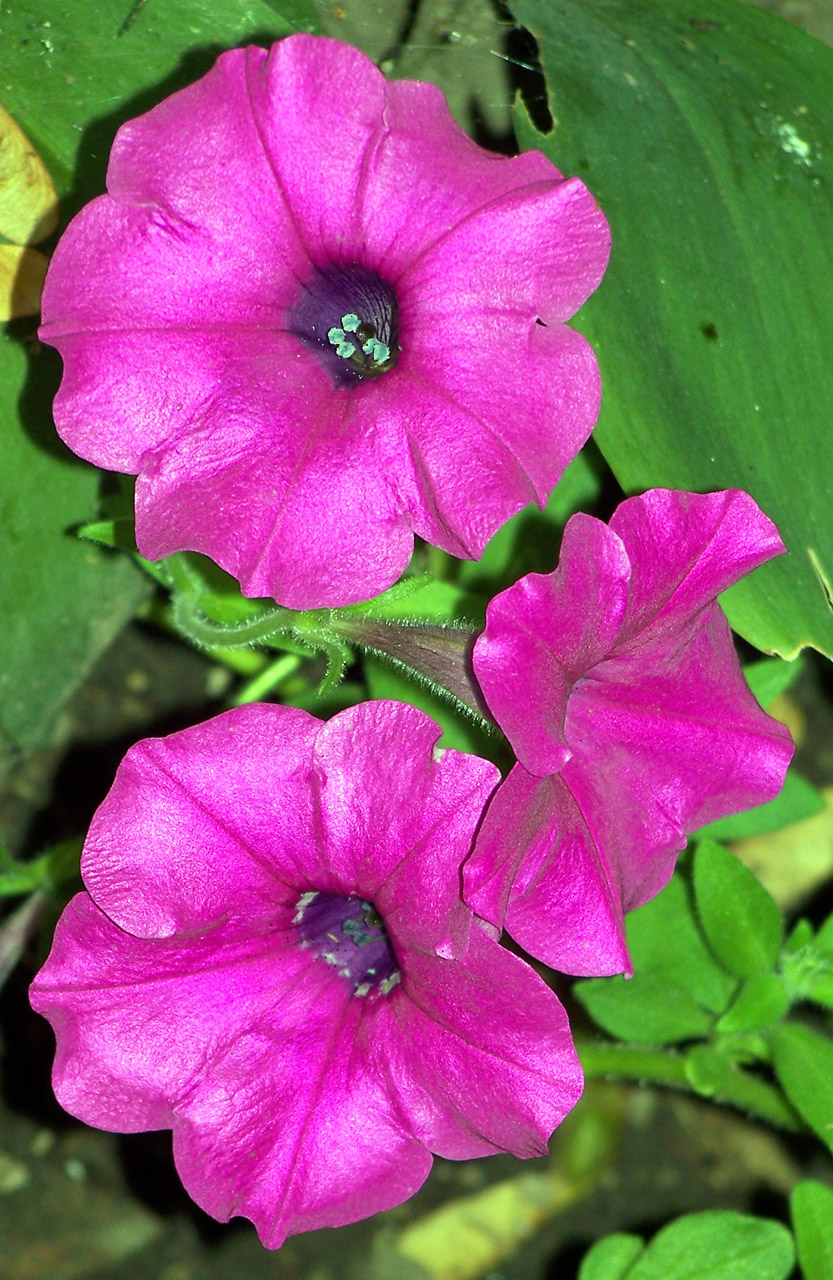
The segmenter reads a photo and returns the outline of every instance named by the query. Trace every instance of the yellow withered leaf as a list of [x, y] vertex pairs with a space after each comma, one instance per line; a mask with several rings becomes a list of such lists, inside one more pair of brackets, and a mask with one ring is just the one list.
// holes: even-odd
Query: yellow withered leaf
[[40, 300], [48, 259], [39, 250], [15, 244], [0, 244], [0, 322], [39, 314]]
[[42, 160], [26, 136], [9, 113], [0, 104], [0, 235], [19, 245], [35, 244], [49, 236], [56, 228], [58, 215], [57, 197], [53, 182]]

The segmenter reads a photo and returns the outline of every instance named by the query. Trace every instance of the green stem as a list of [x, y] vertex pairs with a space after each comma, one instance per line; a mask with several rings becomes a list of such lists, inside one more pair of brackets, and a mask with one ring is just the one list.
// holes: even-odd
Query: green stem
[[294, 654], [286, 654], [272, 663], [263, 671], [252, 679], [235, 694], [231, 701], [231, 706], [240, 706], [261, 700], [270, 693], [288, 676], [294, 673], [301, 664], [302, 659]]
[[[694, 1093], [687, 1074], [685, 1056], [669, 1050], [577, 1039], [576, 1046], [586, 1077], [626, 1079], [683, 1090]], [[736, 1067], [724, 1076], [713, 1096], [715, 1102], [735, 1107], [754, 1117], [780, 1128], [795, 1132], [806, 1131], [806, 1127], [776, 1087]]]
[[276, 638], [282, 634], [291, 634], [297, 615], [292, 611], [279, 607], [255, 618], [232, 624], [214, 623], [206, 617], [195, 600], [185, 596], [176, 596], [173, 605], [173, 619], [176, 626], [196, 645], [207, 649], [245, 647]]

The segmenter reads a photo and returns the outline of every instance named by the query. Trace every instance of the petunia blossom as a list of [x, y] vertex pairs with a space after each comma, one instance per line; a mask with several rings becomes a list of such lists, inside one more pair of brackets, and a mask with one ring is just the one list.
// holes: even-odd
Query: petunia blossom
[[172, 1127], [175, 1162], [184, 1184], [196, 1202], [220, 1221], [240, 1214], [253, 1220], [265, 1245], [276, 1248], [291, 1233], [347, 1223], [400, 1203], [420, 1187], [436, 1154], [455, 1159], [508, 1151], [526, 1158], [544, 1153], [550, 1133], [580, 1096], [581, 1074], [564, 1011], [553, 993], [528, 965], [507, 951], [461, 900], [461, 865], [498, 772], [487, 761], [435, 747], [441, 729], [423, 713], [403, 704], [376, 702], [352, 707], [324, 724], [304, 711], [277, 705], [249, 705], [163, 739], [144, 740], [129, 751], [91, 827], [81, 861], [86, 890], [71, 900], [58, 925], [52, 951], [31, 989], [32, 1006], [50, 1020], [58, 1037], [53, 1086], [63, 1107], [89, 1124], [122, 1133]]
[[73, 451], [102, 467], [136, 475], [136, 538], [141, 553], [153, 559], [187, 548], [207, 554], [239, 579], [244, 593], [298, 608], [346, 605], [387, 589], [405, 568], [417, 535], [459, 557], [476, 558], [495, 529], [531, 500], [542, 504], [595, 425], [601, 391], [595, 357], [583, 337], [564, 325], [602, 279], [610, 248], [607, 222], [583, 182], [563, 175], [537, 151], [507, 159], [479, 148], [455, 123], [440, 92], [430, 84], [387, 80], [362, 53], [333, 39], [296, 35], [273, 45], [227, 51], [206, 76], [121, 128], [112, 147], [105, 194], [81, 210], [58, 244], [44, 289], [42, 339], [61, 351], [65, 375], [54, 408], [58, 432]]
[[529, 953], [561, 971], [585, 975], [629, 971], [622, 915], [654, 896], [667, 882], [688, 834], [712, 820], [771, 800], [780, 790], [793, 749], [788, 729], [761, 710], [742, 674], [729, 626], [715, 598], [729, 585], [784, 549], [775, 527], [746, 493], [732, 490], [705, 495], [658, 489], [622, 502], [608, 525], [585, 514], [574, 515], [565, 528], [558, 569], [549, 575], [529, 574], [489, 604], [485, 631], [474, 646], [474, 671], [490, 710], [508, 737], [519, 760], [489, 806], [474, 854], [465, 869], [466, 901], [485, 918], [504, 927]]

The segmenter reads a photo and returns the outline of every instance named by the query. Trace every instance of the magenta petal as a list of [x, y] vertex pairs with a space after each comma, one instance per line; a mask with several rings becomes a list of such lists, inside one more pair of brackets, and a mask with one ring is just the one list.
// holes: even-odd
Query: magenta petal
[[176, 1108], [174, 1155], [182, 1181], [197, 1203], [222, 1222], [239, 1213], [253, 1220], [266, 1247], [277, 1248], [288, 1234], [351, 1222], [402, 1202], [417, 1190], [431, 1169], [431, 1155], [400, 1114], [379, 1077], [375, 1062], [386, 1038], [377, 1034], [376, 1008], [355, 999], [343, 1005], [298, 985], [268, 1018], [231, 1043], [190, 1097]]
[[[189, 426], [200, 403], [214, 394], [224, 363], [217, 350], [240, 349], [244, 334], [255, 345], [257, 332], [277, 329], [297, 292], [297, 276], [310, 270], [250, 115], [245, 70], [266, 57], [262, 49], [226, 53], [203, 79], [121, 128], [114, 144], [108, 174], [108, 194], [82, 209], [63, 235], [52, 259], [43, 297], [41, 338], [60, 349], [67, 372], [55, 406], [58, 429], [75, 451], [113, 469], [137, 470], [141, 453]], [[217, 175], [222, 173], [225, 190], [247, 194], [234, 202], [218, 199]]]
[[761, 710], [743, 677], [725, 617], [715, 604], [669, 633], [652, 627], [643, 645], [601, 662], [576, 686], [568, 708], [567, 736], [574, 751], [573, 764], [597, 794], [603, 790], [618, 813], [615, 825], [621, 833], [621, 877], [626, 911], [649, 899], [668, 880], [673, 863], [646, 862], [645, 853], [669, 847], [669, 831], [675, 831], [674, 849], [683, 848], [686, 834], [715, 819], [766, 802], [779, 793], [793, 750], [788, 729]]
[[435, 1150], [457, 1156], [504, 1150], [536, 1155], [580, 1093], [581, 1075], [562, 1008], [544, 983], [524, 963], [504, 952], [461, 899], [461, 870], [498, 771], [488, 762], [435, 747], [441, 729], [414, 707], [378, 702], [349, 708], [326, 723], [284, 705], [245, 706], [189, 730], [134, 746], [94, 821], [81, 866], [90, 893], [77, 896], [61, 917], [50, 956], [31, 988], [32, 1004], [52, 1022], [58, 1043], [54, 1081], [57, 1096], [76, 1116], [117, 1131], [172, 1127], [176, 1162], [188, 1191], [215, 1217], [249, 1216], [270, 1248], [293, 1232], [349, 1222], [400, 1202], [421, 1186]]
[[442, 96], [433, 85], [407, 81], [389, 83], [365, 55], [334, 40], [297, 36], [273, 45], [262, 81], [253, 86], [252, 108], [273, 165], [312, 258], [319, 263], [325, 256], [317, 246], [337, 246], [340, 261], [363, 261], [395, 281], [414, 257], [467, 215], [505, 193], [537, 181], [560, 179], [559, 172], [538, 152], [507, 160], [482, 150], [467, 137], [453, 119]]
[[587, 188], [577, 178], [563, 181], [533, 183], [497, 198], [448, 231], [420, 260], [410, 267], [402, 283], [407, 290], [431, 299], [438, 309], [437, 321], [445, 322], [453, 339], [455, 316], [479, 307], [486, 312], [516, 312], [539, 317], [546, 326], [567, 321], [600, 284], [611, 251], [607, 222]]
[[623, 643], [652, 623], [656, 626], [677, 626], [743, 576], [785, 550], [776, 527], [747, 493], [734, 489], [704, 495], [657, 488], [620, 504], [609, 525], [623, 541], [633, 568], [628, 618], [619, 641]]
[[[318, 841], [322, 865], [318, 880], [334, 891], [370, 895], [387, 921], [395, 947], [399, 941], [396, 921], [404, 916], [408, 922], [407, 946], [452, 952], [458, 935], [460, 902], [459, 867], [470, 851], [473, 832], [485, 803], [500, 778], [496, 767], [478, 757], [450, 751], [436, 751], [440, 727], [413, 706], [382, 701], [353, 708], [352, 717], [334, 717], [320, 732], [316, 746], [315, 769], [317, 779]], [[420, 901], [420, 912], [414, 916], [412, 902]]]
[[415, 513], [414, 526], [420, 534], [426, 526], [442, 546], [442, 528], [456, 531], [461, 544], [473, 548], [466, 554], [477, 555], [503, 520], [534, 499], [542, 505], [566, 466], [589, 436], [598, 412], [600, 386], [595, 356], [582, 336], [561, 326], [550, 328], [537, 325], [533, 316], [462, 315], [441, 342], [431, 333], [426, 312], [425, 331], [415, 329], [412, 353], [402, 359], [399, 404], [406, 454], [410, 453], [418, 498], [410, 501], [416, 513], [419, 501], [435, 524], [425, 526], [425, 515]]
[[602, 659], [614, 645], [626, 611], [631, 568], [625, 550], [618, 536], [594, 518], [578, 514], [569, 521], [564, 533], [560, 566], [551, 575], [529, 574], [493, 599], [488, 606], [486, 628], [475, 644], [473, 661], [475, 673], [492, 713], [511, 741], [519, 761], [528, 771], [543, 777], [560, 769], [572, 755], [565, 734], [565, 716], [575, 681]]
[[[202, 425], [146, 460], [136, 488], [137, 542], [141, 552], [153, 560], [183, 547], [207, 554], [240, 580], [244, 593], [254, 597], [274, 595], [292, 609], [359, 602], [391, 584], [406, 567], [413, 545], [413, 532], [379, 459], [377, 442], [345, 390], [334, 393], [324, 372], [291, 335], [276, 341], [272, 367], [249, 367], [236, 371], [215, 403], [205, 408]], [[308, 429], [299, 433], [297, 422], [312, 415]]]
[[[475, 646], [474, 668], [490, 709], [511, 741], [520, 763], [492, 801], [466, 874], [467, 901], [495, 925], [502, 924], [532, 954], [555, 967], [582, 974], [616, 972], [626, 960], [621, 928], [622, 914], [652, 897], [667, 881], [688, 834], [709, 821], [770, 800], [780, 791], [792, 752], [788, 730], [761, 711], [744, 680], [727, 623], [715, 600], [720, 590], [783, 549], [774, 527], [747, 495], [734, 491], [703, 496], [657, 489], [621, 504], [608, 528], [589, 516], [573, 516], [565, 529], [559, 566], [551, 575], [529, 575], [490, 603], [485, 631]], [[575, 944], [596, 934], [600, 941], [583, 959]], [[544, 780], [539, 785], [520, 768]]]
[[139, 327], [95, 334], [94, 342], [86, 332], [52, 339], [61, 351], [66, 371], [53, 406], [60, 433], [73, 450], [98, 465], [112, 470], [140, 472], [146, 459], [188, 438], [194, 422], [222, 411], [231, 431], [224, 450], [234, 457], [234, 408], [225, 411], [217, 401], [217, 383], [252, 381], [259, 366], [277, 364], [286, 350], [284, 335], [258, 334], [247, 340], [244, 367], [240, 369], [241, 331], [231, 326], [208, 334], [198, 328], [165, 328], [149, 331]]
[[314, 835], [306, 798], [313, 748], [320, 722], [306, 712], [292, 708], [255, 704], [234, 710], [166, 738], [145, 740], [132, 747], [120, 766], [112, 789], [93, 819], [82, 857], [82, 874], [93, 900], [115, 923], [139, 938], [181, 936], [239, 919], [258, 926], [272, 918], [276, 904], [294, 899], [309, 886], [303, 866]]
[[[202, 551], [240, 579], [244, 592], [302, 609], [352, 604], [385, 590], [407, 566], [415, 532], [459, 556], [477, 556], [496, 529], [531, 499], [542, 503], [595, 424], [600, 391], [596, 361], [585, 340], [562, 324], [600, 280], [609, 249], [608, 226], [587, 190], [536, 153], [510, 159], [484, 152], [462, 133], [433, 85], [388, 81], [363, 54], [334, 40], [297, 35], [264, 49], [231, 50], [201, 79], [118, 131], [108, 173], [108, 193], [75, 218], [54, 255], [45, 292], [42, 337], [62, 351], [66, 374], [55, 404], [57, 428], [71, 449], [103, 466], [138, 474], [136, 519], [139, 548], [152, 559], [186, 549]], [[334, 337], [347, 316], [376, 331], [368, 351]]]
[[[609, 840], [599, 840], [594, 826], [583, 813], [563, 776], [538, 779], [517, 764], [495, 793], [481, 825], [474, 852], [464, 868], [465, 899], [476, 911], [497, 927], [503, 927], [527, 951], [560, 972], [583, 976], [630, 972], [619, 883], [608, 859], [612, 851]], [[617, 816], [615, 808], [610, 810], [610, 821], [615, 831]]]
[[566, 1014], [554, 994], [529, 967], [505, 951], [481, 929], [475, 927], [461, 964], [432, 957], [413, 957], [402, 994], [407, 997], [414, 982], [414, 998], [393, 1000], [380, 1013], [380, 1029], [387, 1030], [389, 1049], [383, 1066], [404, 1114], [432, 1151], [448, 1158], [459, 1159], [488, 1155], [504, 1149], [524, 1158], [545, 1154], [549, 1135], [577, 1101], [582, 1091], [583, 1074], [571, 1040]]
[[227, 1044], [234, 1041], [254, 1016], [253, 1004], [272, 1007], [299, 960], [306, 971], [310, 962], [301, 952], [275, 956], [274, 937], [252, 928], [249, 936], [235, 936], [225, 929], [183, 941], [137, 939], [117, 928], [82, 892], [73, 899], [59, 921], [50, 955], [31, 988], [31, 1005], [54, 1025], [58, 1046], [53, 1075], [54, 1092], [65, 1109], [87, 1123], [119, 1133], [171, 1127], [177, 1099], [187, 1095]]

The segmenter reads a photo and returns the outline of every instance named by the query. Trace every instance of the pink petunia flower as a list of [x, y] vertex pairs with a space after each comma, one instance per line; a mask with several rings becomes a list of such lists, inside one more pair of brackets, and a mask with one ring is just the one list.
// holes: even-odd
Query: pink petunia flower
[[505, 950], [460, 899], [460, 868], [498, 773], [489, 762], [435, 746], [441, 730], [423, 713], [399, 703], [375, 702], [352, 707], [326, 723], [286, 705], [251, 705], [130, 750], [92, 824], [81, 863], [87, 891], [71, 900], [59, 923], [51, 953], [31, 989], [32, 1006], [51, 1020], [58, 1039], [53, 1086], [64, 1108], [88, 1123], [120, 1133], [171, 1127], [177, 1168], [192, 1198], [217, 1219], [248, 1216], [269, 1248], [300, 1231], [347, 1223], [402, 1202], [422, 1185], [436, 1153], [453, 1160], [507, 1150], [523, 1157], [543, 1154], [550, 1133], [580, 1096], [581, 1074], [562, 1006], [532, 968]]
[[519, 762], [495, 794], [464, 875], [466, 901], [487, 920], [504, 927], [528, 952], [563, 972], [586, 975], [629, 971], [622, 915], [654, 896], [668, 881], [687, 834], [710, 821], [770, 800], [780, 791], [793, 748], [787, 728], [762, 712], [742, 674], [727, 621], [715, 599], [727, 586], [785, 549], [774, 526], [746, 493], [731, 490], [704, 496], [659, 489], [622, 502], [608, 525], [584, 514], [574, 516], [565, 528], [559, 566], [551, 575], [529, 574], [490, 602], [485, 630], [474, 648], [474, 669], [490, 710], [510, 740]]
[[107, 469], [137, 474], [136, 533], [139, 550], [152, 560], [184, 548], [206, 553], [240, 580], [245, 595], [274, 598], [293, 608], [343, 605], [377, 595], [397, 578], [408, 562], [415, 534], [459, 557], [478, 557], [491, 534], [527, 502], [543, 502], [596, 423], [600, 392], [596, 360], [584, 338], [564, 325], [599, 283], [610, 252], [608, 226], [588, 190], [535, 151], [510, 159], [481, 150], [456, 126], [438, 89], [426, 83], [387, 80], [363, 54], [334, 40], [297, 35], [273, 45], [226, 52], [205, 77], [120, 129], [112, 148], [106, 194], [86, 206], [67, 229], [53, 258], [43, 297], [42, 339], [60, 349], [66, 369], [54, 412], [60, 435], [77, 454]]

